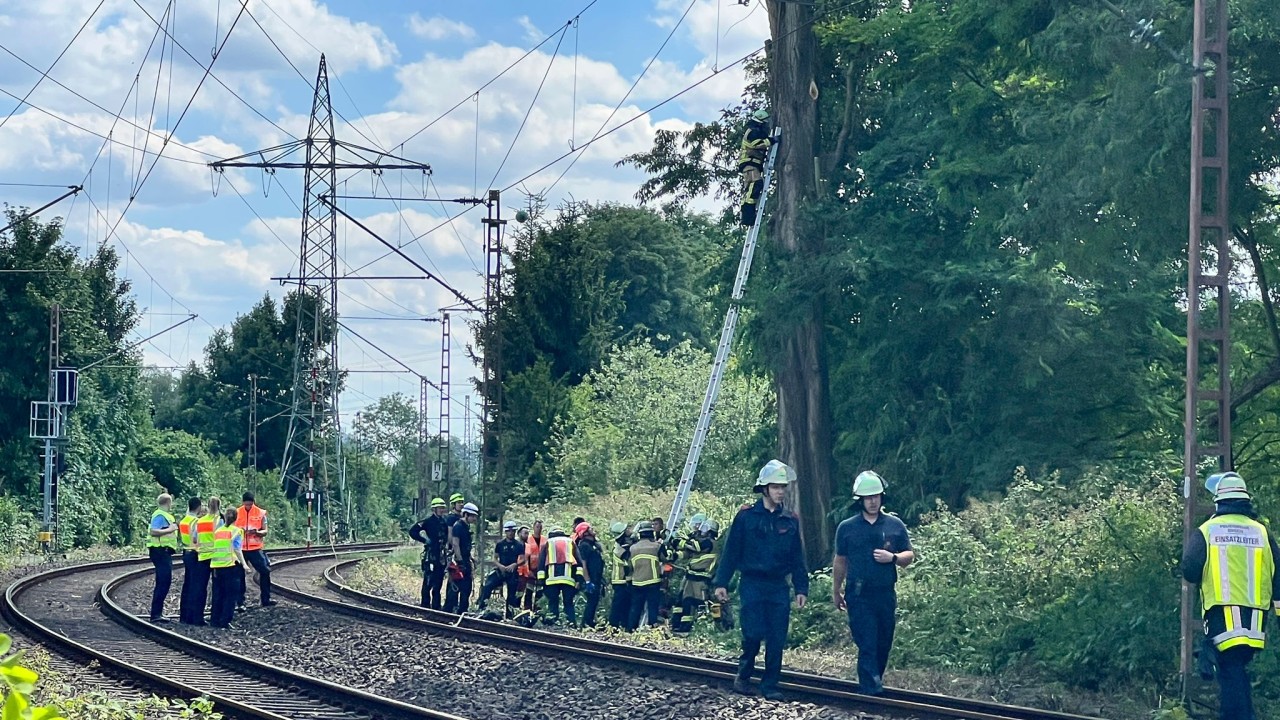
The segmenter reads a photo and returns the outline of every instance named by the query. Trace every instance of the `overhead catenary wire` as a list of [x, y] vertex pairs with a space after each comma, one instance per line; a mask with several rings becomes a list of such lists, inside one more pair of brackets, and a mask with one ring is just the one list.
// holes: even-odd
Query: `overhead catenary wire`
[[543, 75], [521, 122], [502, 160], [495, 171], [493, 176], [488, 185], [493, 186], [505, 165], [516, 145], [540, 96], [550, 72], [554, 65], [560, 48], [570, 26], [566, 24], [559, 34], [558, 40]]
[[19, 100], [17, 105], [0, 122], [0, 129], [17, 113], [30, 97], [39, 87], [44, 80], [49, 79], [49, 74], [57, 65], [71, 48], [82, 33], [104, 5], [105, 0], [100, 0], [88, 16], [48, 67], [42, 71], [37, 68], [32, 68], [41, 74], [28, 92]]

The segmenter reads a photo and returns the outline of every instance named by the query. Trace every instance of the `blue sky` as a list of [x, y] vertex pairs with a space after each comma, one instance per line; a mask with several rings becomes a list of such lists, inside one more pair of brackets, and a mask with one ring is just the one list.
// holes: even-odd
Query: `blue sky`
[[[228, 172], [217, 185], [203, 163], [304, 137], [319, 53], [328, 58], [334, 104], [341, 138], [432, 164], [427, 194], [452, 197], [509, 185], [589, 138], [601, 127], [612, 128], [711, 73], [716, 77], [688, 95], [591, 146], [558, 183], [567, 160], [527, 179], [522, 188], [550, 192], [549, 199], [628, 201], [642, 177], [612, 166], [622, 155], [648, 147], [654, 131], [709, 120], [742, 93], [740, 69], [715, 72], [762, 44], [768, 25], [759, 0], [745, 7], [732, 0], [600, 0], [579, 16], [589, 0], [486, 1], [482, 2], [251, 0], [197, 93], [216, 40], [223, 40], [241, 4], [235, 0], [65, 0], [54, 3], [0, 1], [0, 91], [23, 98], [41, 76], [22, 62], [47, 69], [88, 17], [84, 30], [25, 105], [0, 93], [0, 113], [18, 109], [0, 129], [0, 183], [86, 184], [87, 193], [55, 208], [66, 220], [68, 241], [87, 248], [106, 241], [126, 255], [124, 269], [146, 311], [138, 338], [161, 329], [189, 310], [201, 318], [143, 347], [147, 362], [164, 367], [195, 359], [215, 326], [224, 326], [267, 293], [279, 297], [284, 290], [268, 278], [296, 273], [302, 179], [300, 171], [281, 171], [272, 179], [256, 171]], [[426, 282], [350, 282], [341, 285], [340, 312], [357, 331], [434, 380], [440, 372], [439, 327], [423, 323], [355, 320], [355, 316], [422, 317], [453, 301], [445, 290]], [[408, 244], [404, 250], [474, 298], [481, 295], [482, 234], [476, 212]], [[350, 200], [345, 209], [388, 239], [403, 243], [442, 223], [457, 206]], [[416, 381], [403, 374], [357, 373], [341, 403], [348, 416], [383, 394], [418, 391]], [[387, 172], [377, 185], [367, 172], [347, 179], [344, 194], [422, 193], [422, 175]], [[338, 230], [342, 267], [357, 267], [384, 254], [378, 242], [343, 222]], [[396, 367], [358, 339], [344, 335], [339, 352], [344, 368], [366, 370]], [[468, 333], [454, 318], [454, 418], [474, 370], [463, 358]], [[0, 185], [0, 197], [11, 204], [37, 206], [60, 194], [53, 188]], [[577, 15], [579, 19], [482, 92], [475, 90]], [[394, 256], [371, 265], [365, 273], [416, 274]], [[612, 119], [607, 120], [675, 26], [677, 31]], [[166, 40], [159, 21], [193, 57]], [[515, 145], [511, 143], [527, 112], [529, 117]], [[520, 204], [515, 190], [504, 201]]]

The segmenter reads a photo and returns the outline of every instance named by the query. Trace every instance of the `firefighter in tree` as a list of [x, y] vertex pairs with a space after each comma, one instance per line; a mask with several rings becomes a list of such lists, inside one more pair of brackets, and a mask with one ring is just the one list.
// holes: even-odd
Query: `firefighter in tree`
[[738, 167], [743, 179], [743, 196], [740, 212], [740, 221], [743, 226], [749, 227], [755, 224], [759, 200], [762, 194], [764, 182], [763, 177], [764, 166], [772, 143], [768, 111], [759, 108], [751, 114], [741, 146]]

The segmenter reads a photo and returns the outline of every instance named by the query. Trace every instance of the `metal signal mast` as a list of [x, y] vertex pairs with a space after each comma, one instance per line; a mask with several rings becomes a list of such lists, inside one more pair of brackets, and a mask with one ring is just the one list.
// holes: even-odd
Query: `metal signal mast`
[[[302, 226], [298, 277], [286, 279], [299, 285], [295, 298], [295, 348], [289, 428], [281, 471], [285, 481], [305, 489], [308, 511], [307, 546], [312, 542], [313, 521], [319, 498], [315, 486], [318, 473], [323, 488], [327, 488], [330, 476], [342, 473], [338, 394], [341, 386], [341, 370], [338, 362], [337, 299], [338, 263], [335, 196], [338, 170], [417, 170], [428, 173], [431, 166], [336, 139], [326, 60], [321, 55], [306, 138], [209, 164], [219, 174], [227, 168], [259, 168], [272, 175], [277, 169], [299, 169], [305, 172]], [[305, 155], [301, 161], [292, 157], [300, 151]]]
[[[1187, 304], [1187, 356], [1184, 439], [1184, 544], [1196, 530], [1201, 515], [1198, 502], [1200, 462], [1212, 458], [1220, 471], [1232, 470], [1229, 319], [1230, 303], [1229, 281], [1231, 269], [1228, 182], [1228, 0], [1194, 0], [1193, 80]], [[1190, 699], [1194, 650], [1202, 632], [1196, 587], [1184, 582], [1181, 609], [1182, 633], [1180, 669], [1183, 699]]]

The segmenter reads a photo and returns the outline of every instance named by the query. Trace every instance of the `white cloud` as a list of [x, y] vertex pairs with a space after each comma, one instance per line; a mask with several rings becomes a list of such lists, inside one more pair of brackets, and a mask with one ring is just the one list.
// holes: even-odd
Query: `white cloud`
[[451, 37], [458, 37], [468, 41], [476, 36], [475, 29], [465, 23], [458, 21], [454, 21], [439, 15], [424, 19], [419, 14], [413, 13], [409, 20], [409, 29], [415, 36], [429, 40], [441, 40]]

